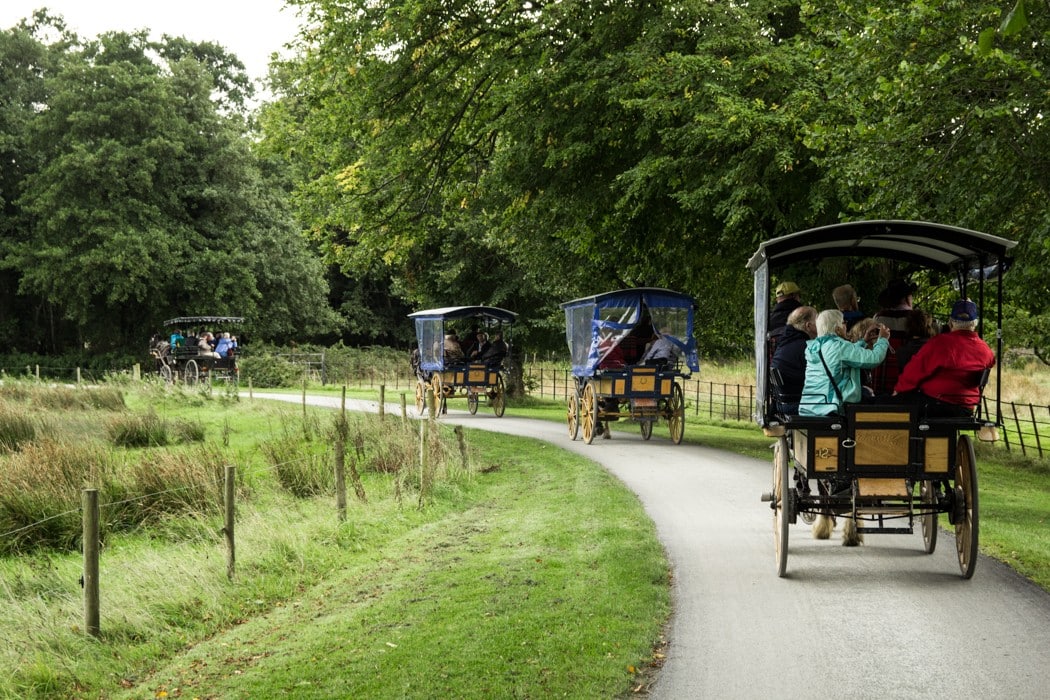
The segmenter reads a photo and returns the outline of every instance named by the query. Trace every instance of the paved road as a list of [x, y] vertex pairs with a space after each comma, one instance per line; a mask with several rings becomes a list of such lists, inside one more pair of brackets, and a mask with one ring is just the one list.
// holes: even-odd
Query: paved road
[[[837, 529], [831, 541], [814, 541], [801, 521], [791, 528], [787, 578], [775, 576], [771, 511], [759, 496], [770, 488], [771, 464], [692, 444], [674, 445], [658, 435], [643, 443], [635, 425], [591, 445], [570, 441], [563, 425], [512, 417], [496, 418], [482, 406], [477, 416], [452, 410], [441, 421], [542, 439], [598, 461], [637, 494], [655, 523], [674, 570], [674, 606], [667, 660], [654, 685], [651, 697], [672, 700], [710, 698], [927, 698], [1050, 698], [1050, 596], [990, 558], [980, 557], [973, 580], [961, 580], [955, 558], [954, 534], [942, 530], [935, 554], [923, 554], [921, 534], [869, 536], [864, 547], [842, 548]], [[376, 402], [348, 402], [348, 408], [377, 411]], [[300, 401], [302, 397], [254, 393], [256, 397]], [[338, 405], [338, 399], [317, 397], [310, 402]], [[399, 414], [401, 407], [389, 404], [386, 411]]]

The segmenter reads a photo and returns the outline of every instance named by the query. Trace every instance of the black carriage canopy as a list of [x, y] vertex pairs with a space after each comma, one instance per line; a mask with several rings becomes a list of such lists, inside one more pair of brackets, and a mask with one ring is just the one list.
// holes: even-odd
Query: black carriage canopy
[[418, 347], [420, 354], [420, 368], [427, 371], [444, 370], [444, 338], [446, 331], [446, 321], [456, 321], [475, 320], [480, 327], [502, 329], [503, 325], [512, 325], [518, 315], [514, 312], [497, 307], [483, 306], [463, 306], [445, 307], [418, 311], [407, 315], [414, 320]]
[[693, 326], [696, 303], [692, 296], [667, 289], [646, 287], [618, 290], [561, 303], [566, 315], [566, 337], [570, 354], [573, 375], [577, 377], [591, 376], [606, 356], [632, 332], [642, 319], [644, 311], [648, 311], [653, 331], [670, 341], [681, 353], [691, 371], [699, 371], [699, 363]]
[[[754, 296], [757, 405], [761, 407], [765, 402], [768, 377], [768, 359], [765, 352], [770, 300], [770, 272], [801, 261], [814, 262], [833, 257], [887, 258], [938, 271], [954, 273], [958, 276], [964, 293], [969, 277], [978, 280], [978, 306], [984, 310], [984, 281], [993, 276], [1000, 280], [1009, 262], [1007, 255], [1017, 242], [989, 234], [938, 223], [901, 220], [871, 220], [840, 223], [806, 230], [772, 239], [761, 244], [746, 265], [754, 274]], [[1002, 316], [1002, 297], [997, 294], [997, 319]], [[997, 356], [1002, 354], [1002, 335], [998, 339]], [[762, 422], [762, 412], [760, 407], [757, 417]]]
[[164, 326], [190, 326], [202, 324], [213, 324], [244, 323], [244, 317], [226, 316], [185, 316], [171, 319], [164, 322]]

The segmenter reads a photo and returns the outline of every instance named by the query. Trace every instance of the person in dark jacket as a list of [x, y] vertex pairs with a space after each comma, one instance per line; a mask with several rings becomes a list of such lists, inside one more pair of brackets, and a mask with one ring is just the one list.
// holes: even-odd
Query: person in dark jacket
[[805, 378], [806, 363], [805, 358], [806, 342], [816, 336], [816, 323], [817, 309], [807, 306], [800, 306], [789, 315], [786, 325], [774, 352], [770, 366], [779, 372], [782, 384], [776, 397], [777, 409], [780, 413], [792, 415], [797, 414]]
[[790, 313], [801, 306], [801, 291], [797, 284], [791, 281], [783, 281], [775, 288], [776, 303], [770, 315], [768, 330], [772, 331], [785, 326]]

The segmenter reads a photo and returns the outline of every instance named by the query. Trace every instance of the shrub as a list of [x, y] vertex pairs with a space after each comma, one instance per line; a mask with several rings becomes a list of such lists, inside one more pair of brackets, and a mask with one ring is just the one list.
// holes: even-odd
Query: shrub
[[254, 387], [263, 388], [294, 387], [302, 376], [301, 368], [297, 367], [282, 358], [271, 355], [252, 355], [238, 360], [241, 378], [246, 381], [250, 381]]

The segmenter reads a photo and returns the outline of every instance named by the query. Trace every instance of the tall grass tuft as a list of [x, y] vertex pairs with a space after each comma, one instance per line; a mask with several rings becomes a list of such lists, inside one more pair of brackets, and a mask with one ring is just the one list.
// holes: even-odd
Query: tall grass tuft
[[167, 422], [161, 418], [152, 410], [144, 414], [129, 414], [118, 416], [107, 423], [106, 430], [108, 438], [115, 446], [128, 448], [137, 447], [157, 447], [169, 444], [169, 428]]
[[0, 453], [16, 451], [23, 445], [33, 441], [36, 436], [36, 429], [33, 421], [22, 411], [16, 410], [5, 403], [0, 403]]
[[282, 433], [261, 445], [261, 450], [272, 468], [281, 486], [295, 496], [305, 498], [330, 493], [334, 487], [334, 459], [331, 450], [324, 444], [313, 438], [313, 423], [315, 419], [311, 418], [301, 424], [298, 429], [291, 420], [282, 426]]
[[217, 449], [202, 448], [194, 451], [160, 452], [145, 455], [130, 467], [131, 497], [135, 502], [133, 511], [126, 525], [130, 527], [138, 523], [146, 523], [158, 520], [163, 516], [182, 514], [203, 514], [217, 512], [222, 506], [222, 483], [226, 461], [221, 451]]
[[[47, 441], [25, 445], [21, 451], [8, 456], [0, 473], [0, 532], [6, 533], [0, 540], [0, 553], [11, 553], [41, 547], [49, 547], [66, 550], [75, 549], [82, 531], [81, 499], [84, 488], [98, 488], [101, 503], [124, 501], [127, 493], [120, 476], [122, 463], [102, 448], [88, 444], [72, 445]], [[118, 508], [101, 513], [101, 525], [104, 533], [115, 518], [120, 519]]]
[[54, 410], [74, 410], [95, 409], [115, 411], [123, 410], [126, 406], [124, 393], [119, 387], [106, 385], [97, 387], [81, 388], [62, 386], [46, 386], [36, 382], [26, 381], [4, 381], [0, 389], [0, 398], [13, 402], [26, 403], [35, 408]]

